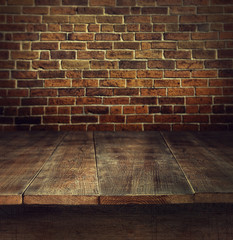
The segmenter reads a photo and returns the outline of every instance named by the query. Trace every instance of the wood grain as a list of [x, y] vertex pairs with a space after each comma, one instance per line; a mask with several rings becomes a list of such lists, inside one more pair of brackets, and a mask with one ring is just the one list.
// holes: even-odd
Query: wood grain
[[172, 133], [164, 132], [163, 135], [168, 144], [180, 165], [184, 171], [192, 186], [195, 192], [195, 202], [229, 202], [233, 203], [233, 137], [232, 133], [224, 133], [220, 132], [210, 133], [190, 133], [186, 132]]
[[62, 142], [56, 150], [51, 158], [47, 161], [42, 170], [24, 194], [24, 204], [65, 204], [69, 205], [90, 204], [98, 204], [98, 185], [93, 138], [93, 132], [78, 132], [76, 133], [70, 133], [64, 138]]
[[8, 206], [0, 207], [0, 238], [4, 240], [37, 240], [41, 239], [46, 240], [90, 240], [94, 239], [103, 240], [191, 240], [233, 240], [233, 204], [189, 204], [181, 205], [177, 205], [130, 205], [106, 206], [102, 205], [96, 206], [33, 206], [29, 205], [21, 206]]
[[139, 133], [131, 132], [95, 132], [96, 155], [98, 170], [100, 193], [100, 204], [117, 204], [140, 203], [144, 204], [157, 203], [169, 203], [192, 202], [192, 192], [184, 176], [177, 163], [170, 152], [159, 132], [143, 132]]
[[0, 153], [1, 151], [0, 160], [0, 205], [15, 204], [22, 204], [22, 195], [25, 190], [30, 183], [33, 178], [43, 165], [48, 158], [50, 157], [54, 150], [61, 140], [64, 134], [59, 133], [37, 132], [38, 133], [20, 132], [15, 132], [11, 133], [1, 133], [0, 138]]

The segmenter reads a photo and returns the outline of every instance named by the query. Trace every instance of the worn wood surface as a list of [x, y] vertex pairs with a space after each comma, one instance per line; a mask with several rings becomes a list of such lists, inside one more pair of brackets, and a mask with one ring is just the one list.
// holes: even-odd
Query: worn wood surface
[[62, 142], [58, 147], [51, 158], [46, 162], [43, 168], [36, 178], [24, 194], [24, 204], [67, 204], [71, 205], [86, 204], [98, 204], [98, 185], [93, 138], [93, 132], [77, 132], [75, 133], [70, 133], [66, 135]]
[[177, 163], [170, 152], [159, 132], [142, 132], [138, 133], [132, 132], [95, 132], [96, 157], [97, 163], [99, 183], [100, 193], [100, 204], [113, 204], [140, 203], [144, 204], [149, 203], [185, 203], [192, 202], [192, 191]]
[[54, 150], [61, 140], [63, 136], [63, 133], [59, 133], [37, 132], [39, 133], [17, 132], [3, 134], [2, 132], [0, 135], [0, 199], [0, 205], [9, 204], [22, 204], [22, 195], [23, 193], [37, 173], [52, 154]]
[[220, 132], [198, 133], [179, 132], [173, 133], [164, 132], [163, 134], [172, 152], [176, 158], [191, 184], [195, 192], [195, 202], [233, 202], [233, 134], [230, 132]]
[[101, 205], [97, 206], [59, 206], [55, 207], [51, 206], [36, 206], [0, 207], [0, 239], [7, 240], [84, 240], [168, 240], [233, 240], [233, 205], [210, 204], [201, 204], [181, 205], [131, 205], [105, 206]]

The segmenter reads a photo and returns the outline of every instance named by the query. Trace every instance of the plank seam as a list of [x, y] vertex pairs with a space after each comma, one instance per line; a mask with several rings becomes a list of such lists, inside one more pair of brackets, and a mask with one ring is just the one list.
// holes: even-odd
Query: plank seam
[[93, 138], [94, 150], [94, 154], [96, 166], [96, 172], [97, 178], [98, 190], [99, 194], [98, 199], [98, 205], [102, 204], [100, 202], [100, 192], [101, 188], [100, 190], [99, 176], [98, 165], [97, 161], [96, 146], [95, 132], [93, 132]]
[[193, 196], [195, 197], [195, 192], [193, 187], [192, 186], [192, 185], [183, 169], [180, 164], [178, 160], [170, 147], [167, 141], [166, 140], [166, 139], [162, 132], [160, 132], [160, 134], [162, 137], [169, 150], [174, 158], [178, 165], [185, 177], [185, 178], [187, 181], [189, 185], [192, 192], [193, 192]]
[[25, 188], [22, 194], [22, 204], [24, 204], [24, 195], [28, 189], [34, 181], [36, 178], [40, 173], [45, 165], [51, 158], [55, 152], [61, 144], [64, 139], [68, 134], [69, 133], [65, 133], [62, 137], [61, 139], [56, 146], [50, 155], [41, 167], [37, 172], [32, 178], [28, 184]]

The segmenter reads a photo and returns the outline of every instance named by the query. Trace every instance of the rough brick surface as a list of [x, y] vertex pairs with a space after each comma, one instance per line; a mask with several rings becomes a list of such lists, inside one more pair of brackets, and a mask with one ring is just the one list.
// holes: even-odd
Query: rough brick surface
[[2, 0], [0, 11], [0, 130], [19, 129], [34, 130], [38, 129], [65, 130], [115, 131], [186, 130], [199, 131], [211, 129], [232, 130], [233, 118], [233, 2], [229, 0], [90, 0]]

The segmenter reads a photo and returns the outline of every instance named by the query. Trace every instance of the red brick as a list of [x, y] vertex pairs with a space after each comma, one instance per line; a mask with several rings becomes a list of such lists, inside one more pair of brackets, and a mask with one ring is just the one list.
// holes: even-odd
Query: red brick
[[122, 17], [120, 16], [98, 16], [96, 17], [97, 23], [119, 23], [117, 24], [122, 23]]
[[225, 49], [223, 50], [218, 50], [218, 57], [221, 58], [233, 58], [233, 50], [231, 49]]
[[37, 14], [39, 15], [48, 14], [48, 9], [49, 11], [48, 7], [23, 7], [23, 13], [26, 14], [33, 14], [37, 15]]
[[105, 8], [105, 12], [106, 14], [117, 15], [125, 15], [129, 14], [129, 8], [125, 7], [113, 7], [111, 8]]
[[132, 97], [131, 100], [131, 104], [144, 104], [142, 105], [146, 104], [151, 105], [156, 105], [157, 103], [157, 97]]
[[59, 89], [58, 90], [58, 95], [61, 96], [84, 96], [84, 89], [82, 88], [61, 88]]
[[208, 2], [210, 1], [206, 0], [184, 0], [184, 5], [208, 5]]
[[206, 96], [215, 95], [222, 95], [222, 89], [220, 88], [196, 88], [196, 94], [197, 96], [202, 95], [208, 95]]
[[161, 34], [159, 33], [136, 33], [136, 40], [141, 40], [139, 41], [144, 40], [161, 40]]
[[123, 114], [122, 113], [122, 107], [120, 106], [114, 106], [110, 107], [110, 114], [117, 115]]
[[181, 116], [177, 115], [155, 115], [154, 120], [155, 122], [168, 123], [181, 122]]
[[[91, 7], [78, 7], [77, 9], [76, 7], [76, 11], [78, 14], [82, 14], [89, 15], [87, 14], [100, 15], [98, 14], [102, 15], [103, 13], [103, 8]], [[64, 9], [62, 8], [61, 8], [59, 9]]]
[[41, 33], [41, 40], [44, 41], [59, 41], [66, 40], [66, 34], [62, 33]]
[[167, 40], [189, 40], [190, 36], [189, 38], [189, 33], [165, 33], [164, 35], [164, 39]]
[[20, 44], [19, 43], [9, 42], [0, 42], [0, 49], [4, 49], [7, 50], [5, 49], [14, 50], [20, 50]]
[[89, 0], [90, 7], [91, 6], [115, 6], [115, 0]]
[[170, 59], [168, 58], [173, 59], [187, 59], [191, 58], [191, 52], [189, 51], [164, 51], [164, 57]]
[[31, 89], [30, 92], [30, 96], [33, 97], [46, 97], [53, 96], [57, 96], [57, 90], [55, 89], [43, 89], [39, 88], [41, 89]]
[[54, 42], [33, 42], [32, 45], [32, 50], [57, 50], [58, 48], [58, 43]]
[[65, 98], [59, 97], [61, 98], [49, 98], [49, 105], [74, 105], [75, 103], [75, 98], [73, 97], [69, 97]]
[[39, 68], [46, 69], [59, 69], [59, 62], [57, 61], [33, 61], [32, 64], [32, 68], [35, 69], [41, 69]]
[[77, 59], [104, 59], [104, 51], [78, 51]]
[[148, 62], [148, 67], [151, 68], [166, 69], [174, 69], [175, 67], [175, 62], [171, 60], [151, 60], [149, 61]]
[[109, 108], [105, 106], [85, 106], [85, 113], [88, 114], [108, 114], [109, 112]]
[[148, 16], [125, 16], [124, 19], [125, 19], [125, 23], [150, 23], [150, 17]]
[[95, 38], [95, 40], [100, 41], [109, 41], [120, 40], [120, 34], [108, 33], [96, 33]]
[[233, 79], [210, 79], [209, 82], [209, 86], [220, 86], [218, 87], [225, 86], [233, 86]]
[[186, 103], [191, 105], [200, 104], [212, 104], [212, 97], [187, 97], [186, 102]]
[[[88, 4], [88, 0], [62, 0], [62, 4], [65, 5], [76, 5], [81, 6], [79, 5], [83, 6], [87, 6]], [[55, 4], [58, 5], [60, 4]]]
[[27, 16], [23, 15], [25, 16], [14, 16], [14, 22], [17, 23], [41, 23], [41, 16]]
[[0, 71], [0, 79], [8, 79], [9, 77], [9, 71]]
[[131, 80], [127, 80], [127, 87], [152, 87], [153, 85], [153, 80], [151, 79], [129, 79]]
[[110, 42], [88, 42], [87, 44], [87, 48], [90, 49], [112, 49], [112, 43]]
[[167, 10], [168, 11], [166, 7], [143, 7], [141, 11], [142, 11], [142, 14], [167, 14]]
[[118, 63], [115, 61], [91, 61], [91, 69], [117, 69], [118, 67]]
[[231, 69], [227, 69], [225, 70], [220, 70], [219, 73], [219, 77], [233, 77], [233, 70]]
[[37, 71], [13, 71], [12, 74], [12, 78], [21, 79], [37, 79]]
[[157, 0], [157, 4], [160, 5], [166, 5], [170, 6], [173, 5], [182, 5], [182, 0]]
[[112, 124], [88, 124], [87, 129], [87, 131], [114, 131], [114, 125]]
[[131, 78], [129, 79], [134, 78], [136, 77], [136, 71], [132, 71], [120, 70], [114, 70], [110, 71], [110, 77], [113, 78]]
[[192, 39], [195, 40], [217, 40], [218, 38], [218, 33], [216, 32], [203, 33], [197, 32], [199, 33], [192, 33]]
[[126, 0], [128, 1], [122, 0], [115, 0], [117, 1], [116, 5], [119, 6], [135, 6], [136, 4], [136, 0]]
[[165, 96], [166, 94], [166, 89], [164, 88], [157, 88], [149, 89], [151, 88], [147, 88], [145, 89], [141, 89], [141, 96]]
[[168, 91], [168, 96], [193, 96], [194, 94], [194, 88], [169, 88]]
[[65, 76], [65, 72], [63, 71], [39, 71], [39, 77], [42, 78], [64, 78]]
[[104, 70], [102, 71], [84, 71], [83, 73], [83, 77], [86, 78], [106, 78], [108, 77], [108, 73], [105, 69], [105, 72]]
[[60, 3], [60, 1], [58, 0], [35, 0], [35, 5], [59, 5]]
[[22, 101], [22, 106], [27, 106], [42, 105], [47, 105], [47, 99], [45, 98], [23, 98]]
[[184, 24], [191, 23], [205, 23], [206, 21], [206, 16], [198, 15], [190, 15], [188, 16], [181, 16], [180, 19], [180, 23], [186, 23]]
[[200, 86], [204, 87], [207, 87], [207, 79], [182, 79], [182, 87], [189, 87], [187, 86], [192, 87], [202, 87]]
[[190, 15], [195, 14], [195, 7], [185, 7], [175, 6], [171, 6], [170, 8], [170, 12], [171, 14], [184, 15]]
[[83, 107], [73, 107], [72, 105], [71, 110], [71, 114], [83, 114]]
[[152, 18], [152, 22], [155, 23], [178, 23], [178, 16], [153, 16]]
[[28, 95], [28, 89], [9, 89], [8, 92], [7, 96], [10, 97], [27, 97]]
[[192, 71], [192, 77], [199, 77], [203, 78], [202, 77], [206, 78], [210, 78], [217, 77], [217, 71], [213, 70], [195, 70], [197, 71]]
[[88, 105], [101, 104], [102, 100], [100, 97], [85, 97], [83, 98], [77, 98], [76, 103], [76, 104], [81, 105]]
[[116, 131], [142, 131], [142, 124], [117, 124], [115, 128]]
[[15, 64], [14, 61], [0, 61], [0, 69], [14, 69]]
[[160, 98], [159, 99], [159, 104], [163, 104], [161, 105], [166, 104], [184, 104], [184, 98], [182, 97], [162, 97]]
[[98, 81], [100, 80], [96, 79], [73, 79], [72, 82], [72, 87], [98, 87], [99, 85]]
[[186, 71], [174, 70], [175, 71], [171, 70], [165, 70], [164, 73], [164, 77], [167, 78], [179, 78], [190, 77], [190, 71]]
[[198, 131], [198, 125], [196, 124], [173, 124], [172, 129], [174, 131]]
[[113, 90], [108, 88], [87, 88], [86, 91], [86, 96], [112, 96], [113, 94]]
[[122, 69], [145, 69], [146, 67], [146, 61], [120, 61], [119, 64], [119, 68]]
[[214, 50], [192, 50], [192, 52], [193, 58], [198, 59], [215, 59], [216, 54]]
[[47, 87], [71, 87], [71, 80], [67, 79], [48, 79], [50, 80], [45, 80], [44, 86]]
[[116, 115], [102, 115], [104, 116], [100, 116], [100, 123], [107, 123], [111, 122], [110, 123], [114, 122], [117, 123], [124, 123], [125, 119], [125, 118], [124, 116]]
[[136, 42], [115, 42], [114, 45], [114, 49], [132, 49], [136, 50], [140, 49], [140, 43]]
[[212, 2], [210, 3], [217, 5], [224, 5], [227, 4], [225, 5], [232, 4], [233, 3], [232, 0], [212, 0]]
[[39, 34], [37, 33], [14, 33], [13, 36], [13, 40], [16, 41], [34, 41], [39, 40]]
[[0, 59], [6, 59], [6, 61], [9, 57], [9, 52], [7, 51], [0, 51]]
[[132, 96], [139, 95], [139, 89], [135, 88], [116, 88], [118, 89], [114, 89], [114, 94], [112, 95], [117, 96]]
[[103, 100], [103, 104], [107, 104], [110, 105], [108, 104], [116, 105], [129, 104], [129, 98], [127, 97], [113, 97], [111, 98], [104, 98]]
[[73, 51], [52, 51], [51, 54], [51, 59], [75, 59], [75, 52]]
[[209, 60], [205, 61], [205, 68], [222, 68], [220, 69], [225, 68], [232, 68], [232, 60]]
[[203, 123], [208, 123], [209, 121], [209, 117], [206, 115], [187, 115], [183, 116], [183, 119], [184, 123], [190, 122]]
[[132, 59], [133, 57], [133, 51], [124, 51], [118, 50], [116, 51], [107, 51], [107, 55], [106, 58], [109, 59]]
[[152, 123], [153, 121], [153, 116], [149, 115], [129, 115], [131, 116], [127, 116], [126, 122], [129, 123]]
[[44, 116], [43, 119], [43, 123], [69, 123], [70, 121], [70, 117], [68, 116]]
[[159, 80], [156, 79], [154, 82], [154, 86], [157, 87], [179, 87], [180, 85], [180, 80], [178, 79], [174, 79], [176, 78], [169, 80], [163, 80], [165, 79]]
[[178, 60], [176, 63], [177, 68], [180, 69], [203, 69], [203, 61], [186, 60], [185, 60]]

